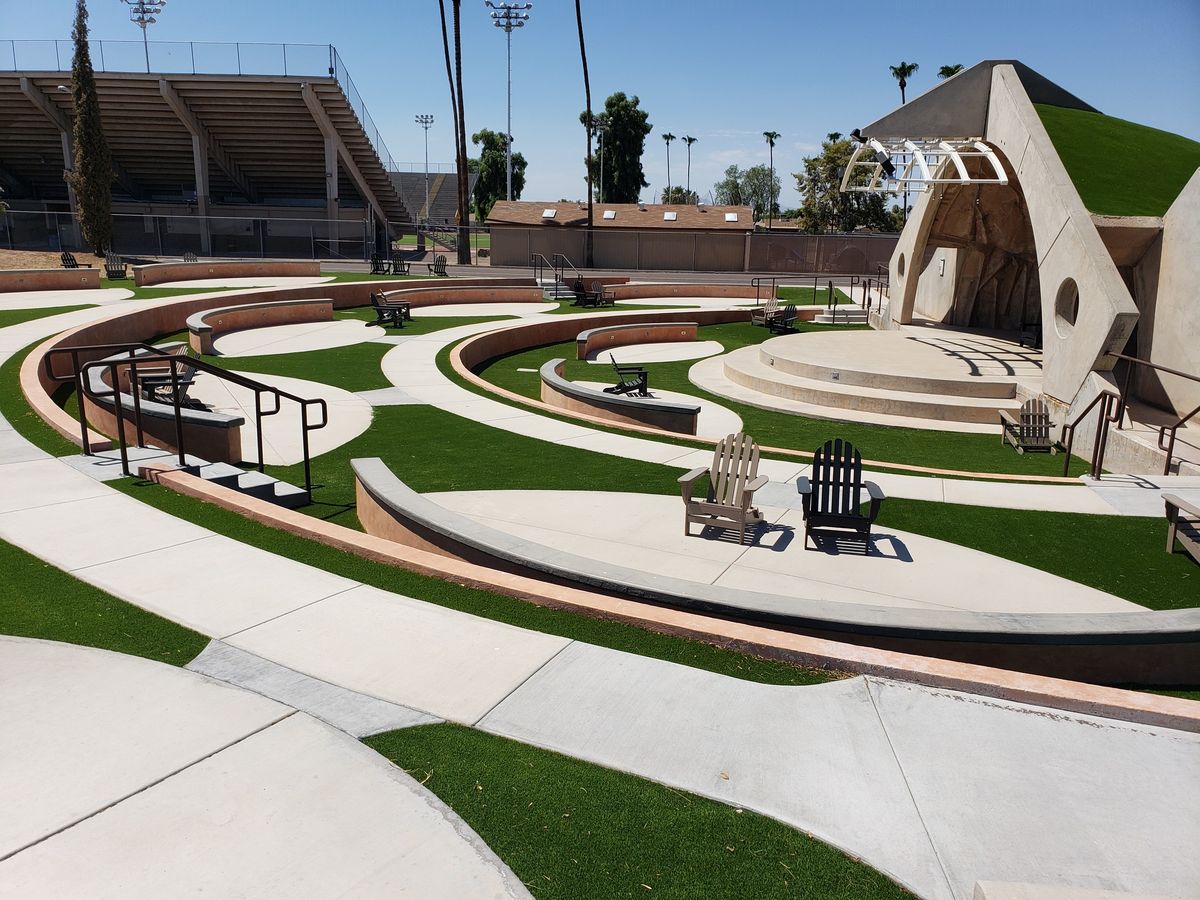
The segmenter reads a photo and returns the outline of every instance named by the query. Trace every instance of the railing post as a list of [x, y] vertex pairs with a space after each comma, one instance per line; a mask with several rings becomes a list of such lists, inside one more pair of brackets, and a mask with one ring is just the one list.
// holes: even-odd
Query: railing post
[[195, 65], [194, 46], [194, 41], [189, 43], [190, 49], [190, 54], [192, 70], [192, 74], [195, 75], [196, 73]]
[[[264, 441], [262, 423], [261, 396], [261, 390], [255, 389], [255, 402], [256, 436], [258, 463], [258, 469], [260, 473], [264, 471], [265, 464], [264, 455]], [[277, 397], [277, 405], [280, 403]]]
[[112, 362], [109, 367], [111, 383], [113, 391], [114, 409], [116, 421], [116, 429], [123, 474], [127, 477], [131, 476], [129, 465], [124, 426], [123, 404], [121, 400], [116, 363]]
[[240, 50], [240, 42], [235, 42], [235, 47], [237, 59], [238, 73], [239, 77], [242, 73], [241, 69]]
[[[137, 364], [134, 360], [129, 368], [130, 391], [133, 399], [135, 424], [137, 439], [137, 446], [143, 449], [145, 445], [141, 411], [140, 396], [137, 374]], [[131, 349], [130, 355], [133, 360], [133, 353]]]
[[176, 429], [177, 451], [180, 468], [186, 466], [185, 442], [181, 408], [181, 399], [178, 378], [179, 374], [177, 366], [178, 362], [177, 357], [171, 357], [170, 361], [173, 407]]
[[[82, 447], [84, 455], [91, 455], [85, 404], [85, 399], [83, 389], [83, 380], [80, 372], [79, 355], [77, 350], [72, 349], [71, 354], [76, 393], [78, 401], [81, 429]], [[52, 375], [53, 371], [48, 356], [47, 361], [48, 373]]]
[[302, 444], [305, 479], [305, 489], [308, 503], [311, 504], [312, 498], [311, 462], [308, 435], [308, 425], [307, 402], [301, 402], [302, 428]]

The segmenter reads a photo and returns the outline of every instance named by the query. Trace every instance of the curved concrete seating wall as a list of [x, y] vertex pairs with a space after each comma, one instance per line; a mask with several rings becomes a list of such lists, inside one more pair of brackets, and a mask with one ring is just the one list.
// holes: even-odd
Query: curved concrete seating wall
[[132, 267], [135, 286], [142, 287], [167, 282], [205, 279], [217, 277], [249, 277], [258, 276], [281, 277], [321, 277], [320, 261], [237, 261], [211, 261], [158, 263]]
[[357, 513], [366, 533], [416, 548], [521, 574], [567, 582], [668, 606], [776, 626], [805, 635], [928, 656], [1097, 683], [1195, 684], [1200, 672], [1200, 610], [1038, 615], [920, 610], [752, 592], [661, 576], [567, 553], [493, 529], [420, 496], [396, 477], [380, 459], [352, 459], [356, 481]]
[[[577, 317], [562, 316], [554, 319], [519, 324], [484, 333], [466, 341], [457, 346], [452, 356], [468, 369], [473, 369], [495, 357], [538, 346], [569, 341], [578, 338], [580, 321]], [[706, 325], [749, 320], [750, 312], [744, 309], [718, 310], [654, 311], [654, 318], [660, 323], [685, 322]], [[588, 321], [608, 326], [643, 323], [647, 316], [645, 312], [621, 312], [589, 314]]]
[[229, 306], [206, 310], [189, 316], [186, 321], [189, 343], [194, 351], [204, 354], [214, 354], [213, 343], [221, 335], [236, 331], [277, 325], [324, 321], [331, 321], [333, 317], [333, 302], [325, 299], [293, 300]]
[[407, 302], [414, 308], [463, 303], [503, 303], [542, 302], [545, 298], [541, 287], [535, 286], [528, 287], [507, 285], [495, 286], [454, 285], [443, 282], [439, 285], [397, 289], [388, 291], [388, 300]]
[[[183, 407], [180, 412], [186, 453], [214, 462], [241, 463], [241, 427], [245, 421], [243, 417]], [[128, 368], [117, 370], [121, 391], [119, 395], [123, 413], [122, 421], [127, 442], [133, 446], [138, 438], [134, 411], [140, 407], [143, 435], [149, 445], [177, 451], [178, 437], [173, 406], [142, 398], [135, 408], [134, 398], [128, 391]], [[117, 421], [112, 398], [95, 400], [85, 395], [83, 399], [89, 423], [112, 435], [117, 434]], [[89, 386], [94, 392], [105, 392], [111, 388], [108, 370], [96, 368], [88, 371]]]
[[619, 423], [644, 425], [682, 434], [695, 435], [700, 406], [675, 403], [658, 399], [605, 393], [603, 390], [579, 385], [564, 378], [565, 359], [548, 360], [539, 370], [541, 399], [545, 404], [573, 412], [580, 412]]
[[619, 346], [657, 342], [674, 342], [695, 341], [697, 336], [697, 322], [653, 322], [642, 324], [632, 324], [600, 327], [580, 332], [577, 336], [577, 359], [586, 360], [591, 352]]
[[[42, 343], [29, 354], [21, 366], [20, 381], [23, 395], [40, 418], [68, 440], [81, 446], [80, 424], [53, 401], [51, 396], [59, 385], [45, 374], [43, 360], [49, 350], [64, 347], [140, 342], [184, 330], [187, 318], [216, 304], [236, 299], [243, 304], [310, 299], [330, 299], [335, 309], [369, 305], [371, 292], [412, 286], [423, 282], [409, 279], [334, 283], [285, 288], [263, 288], [210, 293], [158, 301], [140, 301], [136, 307], [64, 332]], [[455, 279], [456, 283], [470, 285], [535, 285], [534, 279], [529, 278], [497, 278]], [[112, 443], [104, 435], [94, 432], [88, 438], [90, 449], [107, 449]], [[81, 353], [81, 362], [102, 357], [106, 352]], [[58, 359], [55, 371], [67, 373], [68, 359]], [[445, 280], [429, 279], [428, 284], [445, 284]]]
[[95, 267], [75, 269], [42, 269], [8, 270], [0, 271], [0, 293], [30, 291], [86, 289], [100, 289], [100, 269]]
[[[701, 297], [743, 299], [754, 299], [757, 295], [754, 287], [742, 284], [691, 284], [687, 283], [665, 284], [628, 284], [614, 286], [610, 288], [616, 300], [664, 297]], [[766, 292], [760, 291], [758, 295], [766, 300]]]

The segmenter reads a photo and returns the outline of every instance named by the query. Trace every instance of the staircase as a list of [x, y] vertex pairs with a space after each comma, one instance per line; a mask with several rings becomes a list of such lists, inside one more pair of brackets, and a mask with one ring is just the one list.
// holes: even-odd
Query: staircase
[[208, 482], [236, 490], [249, 496], [264, 500], [286, 508], [292, 509], [305, 505], [308, 501], [308, 495], [304, 489], [280, 480], [264, 473], [244, 470], [230, 464], [217, 462], [186, 466], [184, 470]]
[[575, 293], [571, 288], [558, 278], [539, 278], [537, 281], [543, 292], [543, 297], [547, 300], [555, 301], [563, 299], [575, 299]]
[[821, 324], [852, 325], [868, 325], [868, 314], [866, 309], [856, 304], [851, 303], [829, 307], [815, 318], [814, 322]]

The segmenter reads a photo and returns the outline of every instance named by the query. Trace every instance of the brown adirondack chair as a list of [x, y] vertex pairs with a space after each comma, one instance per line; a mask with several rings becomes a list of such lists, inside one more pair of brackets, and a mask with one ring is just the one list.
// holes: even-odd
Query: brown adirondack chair
[[[815, 451], [810, 476], [797, 479], [797, 486], [802, 499], [802, 508], [805, 527], [805, 548], [808, 548], [810, 533], [827, 531], [832, 534], [845, 536], [847, 531], [857, 535], [864, 541], [869, 541], [871, 526], [875, 520], [885, 496], [881, 488], [872, 482], [862, 480], [861, 455], [851, 442], [839, 438], [827, 441]], [[871, 503], [867, 513], [862, 513], [863, 493], [865, 489]]]
[[1002, 434], [1002, 444], [1006, 442], [1011, 443], [1020, 455], [1027, 451], [1057, 453], [1057, 448], [1051, 437], [1051, 422], [1048, 408], [1044, 401], [1037, 399], [1030, 399], [1021, 406], [1017, 416], [1003, 409], [999, 411]]
[[[751, 505], [754, 492], [769, 482], [765, 476], [758, 476], [759, 449], [751, 437], [740, 432], [729, 435], [716, 445], [712, 463], [709, 467], [696, 468], [678, 479], [685, 507], [685, 535], [690, 535], [690, 524], [739, 528], [739, 543], [745, 543], [746, 525], [762, 523], [762, 513]], [[709, 487], [704, 500], [693, 498], [694, 483], [702, 476], [709, 475]]]

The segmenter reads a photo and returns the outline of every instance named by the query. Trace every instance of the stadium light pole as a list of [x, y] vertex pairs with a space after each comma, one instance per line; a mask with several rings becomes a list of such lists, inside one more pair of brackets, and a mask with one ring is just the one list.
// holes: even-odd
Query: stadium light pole
[[148, 53], [148, 43], [147, 30], [148, 26], [157, 22], [157, 16], [161, 14], [167, 0], [123, 0], [130, 8], [130, 19], [142, 29], [147, 74], [150, 72], [150, 63]]
[[424, 174], [425, 184], [425, 206], [424, 210], [426, 222], [429, 218], [429, 178], [428, 155], [428, 135], [429, 129], [435, 120], [433, 114], [419, 114], [415, 116], [415, 122], [424, 128], [425, 136], [425, 170]]
[[506, 199], [512, 201], [511, 106], [511, 36], [513, 28], [522, 28], [530, 18], [529, 12], [533, 7], [533, 2], [513, 3], [504, 2], [494, 3], [490, 0], [485, 0], [485, 6], [492, 10], [491, 15], [493, 25], [506, 31], [508, 72], [507, 97], [508, 105], [506, 139]]

